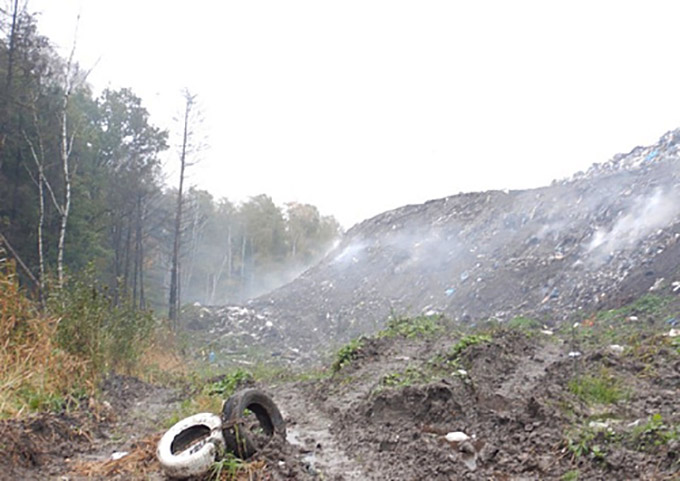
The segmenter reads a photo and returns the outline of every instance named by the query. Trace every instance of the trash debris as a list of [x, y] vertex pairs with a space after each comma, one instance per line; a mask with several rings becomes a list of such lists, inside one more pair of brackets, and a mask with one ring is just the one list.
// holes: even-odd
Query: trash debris
[[568, 357], [573, 358], [579, 357], [583, 354], [581, 352], [577, 351], [572, 351], [568, 353]]
[[447, 288], [445, 292], [446, 296], [450, 296], [449, 297], [455, 293], [456, 289], [454, 288]]
[[540, 331], [542, 334], [550, 336], [554, 335], [554, 332], [552, 330], [548, 329], [544, 329]]
[[470, 436], [469, 436], [463, 432], [459, 431], [455, 431], [457, 432], [451, 432], [447, 433], [445, 437], [448, 442], [451, 443], [460, 443], [464, 441], [470, 440]]
[[667, 334], [668, 337], [674, 338], [680, 336], [680, 329], [671, 329]]
[[199, 413], [184, 419], [172, 426], [163, 436], [160, 440], [157, 449], [157, 458], [163, 470], [168, 477], [175, 478], [185, 478], [202, 475], [207, 472], [216, 460], [218, 454], [224, 450], [225, 442], [222, 432], [222, 423], [219, 416], [211, 413]]
[[608, 350], [614, 354], [618, 355], [623, 353], [624, 351], [624, 347], [620, 345], [616, 344], [613, 344], [608, 346]]
[[110, 459], [115, 461], [121, 459], [129, 454], [129, 452], [123, 451], [119, 452], [113, 452]]

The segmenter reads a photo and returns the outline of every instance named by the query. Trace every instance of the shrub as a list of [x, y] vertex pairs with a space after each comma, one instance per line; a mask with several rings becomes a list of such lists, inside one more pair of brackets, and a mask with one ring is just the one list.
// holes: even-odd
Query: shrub
[[153, 317], [149, 312], [137, 310], [125, 299], [117, 305], [95, 278], [93, 268], [88, 268], [79, 277], [71, 277], [62, 289], [55, 289], [48, 301], [48, 310], [59, 318], [56, 341], [66, 351], [91, 362], [95, 371], [102, 373], [115, 369], [131, 370], [146, 346], [150, 343], [155, 324]]

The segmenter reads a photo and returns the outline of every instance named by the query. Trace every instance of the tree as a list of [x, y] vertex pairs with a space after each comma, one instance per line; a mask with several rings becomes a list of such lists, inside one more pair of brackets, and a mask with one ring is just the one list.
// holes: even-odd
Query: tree
[[183, 192], [186, 168], [194, 164], [188, 162], [188, 157], [198, 152], [203, 146], [197, 141], [195, 127], [199, 120], [199, 113], [196, 108], [196, 96], [185, 90], [184, 94], [185, 106], [183, 118], [182, 139], [180, 153], [180, 166], [179, 185], [177, 195], [177, 203], [175, 219], [171, 267], [170, 291], [169, 296], [169, 317], [175, 330], [178, 326], [179, 310], [181, 297], [180, 280], [180, 254], [183, 205]]

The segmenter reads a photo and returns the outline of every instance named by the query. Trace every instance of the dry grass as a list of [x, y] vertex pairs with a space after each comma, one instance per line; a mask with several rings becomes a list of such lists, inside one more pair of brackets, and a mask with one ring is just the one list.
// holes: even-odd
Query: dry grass
[[129, 374], [134, 376], [149, 383], [156, 384], [165, 384], [174, 380], [186, 378], [192, 372], [187, 363], [179, 353], [180, 349], [177, 346], [178, 343], [173, 332], [166, 329], [157, 329], [153, 335], [153, 339], [149, 345], [142, 354], [140, 360]]
[[[134, 444], [129, 454], [117, 460], [79, 462], [74, 465], [72, 469], [73, 474], [94, 479], [109, 479], [144, 480], [149, 479], [150, 475], [161, 471], [161, 467], [156, 458], [156, 449], [162, 434], [158, 433], [146, 437]], [[266, 463], [261, 460], [250, 462], [239, 462], [231, 466], [225, 466], [220, 473], [208, 473], [200, 479], [215, 481], [264, 481], [270, 479], [267, 473]]]
[[0, 418], [14, 417], [28, 411], [56, 407], [66, 401], [75, 392], [82, 394], [93, 391], [94, 386], [94, 374], [87, 362], [65, 352], [55, 344], [55, 334], [59, 319], [42, 317], [21, 290], [12, 268], [0, 269]]
[[106, 479], [117, 476], [121, 479], [137, 480], [148, 479], [149, 473], [160, 472], [160, 466], [156, 457], [156, 449], [162, 434], [153, 434], [142, 439], [134, 444], [132, 449], [128, 455], [116, 460], [77, 462], [73, 468], [73, 473], [78, 475], [96, 479]]

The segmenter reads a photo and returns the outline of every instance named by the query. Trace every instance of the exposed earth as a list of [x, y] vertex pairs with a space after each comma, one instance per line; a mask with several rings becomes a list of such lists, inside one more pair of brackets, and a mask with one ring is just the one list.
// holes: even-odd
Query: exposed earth
[[[355, 226], [322, 262], [291, 283], [244, 306], [192, 307], [185, 320], [195, 356], [226, 372], [264, 360], [289, 367], [290, 373], [256, 377], [254, 384], [271, 395], [287, 421], [287, 439], [274, 439], [233, 479], [284, 480], [663, 480], [680, 479], [680, 338], [677, 331], [680, 317], [680, 130], [666, 134], [655, 146], [637, 149], [549, 187], [523, 191], [462, 194], [388, 212]], [[0, 479], [165, 479], [153, 453], [169, 419], [193, 393], [184, 389], [156, 386], [125, 376], [111, 376], [103, 386], [101, 396], [57, 414], [44, 414], [0, 422]]]

